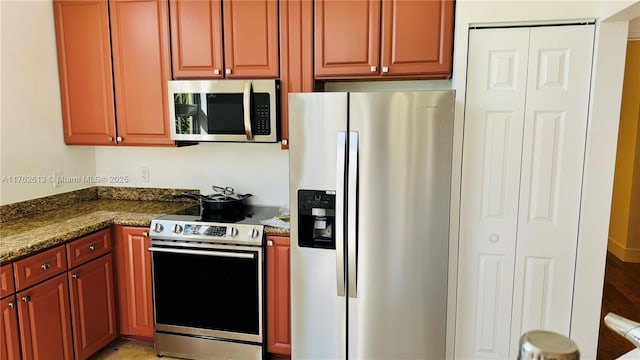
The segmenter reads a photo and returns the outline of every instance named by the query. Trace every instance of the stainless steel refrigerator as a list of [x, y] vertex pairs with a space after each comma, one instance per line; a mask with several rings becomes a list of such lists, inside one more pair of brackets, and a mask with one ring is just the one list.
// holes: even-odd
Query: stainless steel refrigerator
[[291, 334], [293, 359], [445, 359], [448, 249], [454, 98], [454, 91], [424, 91], [416, 92], [340, 93], [289, 93], [291, 256]]

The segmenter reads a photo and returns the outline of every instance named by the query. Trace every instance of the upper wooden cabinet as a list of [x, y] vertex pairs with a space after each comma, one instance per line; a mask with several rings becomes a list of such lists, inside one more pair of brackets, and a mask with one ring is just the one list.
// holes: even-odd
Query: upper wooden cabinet
[[172, 55], [174, 79], [197, 78], [275, 78], [279, 77], [278, 10], [278, 2], [271, 0], [223, 0], [178, 0], [170, 2]]
[[171, 78], [168, 18], [168, 4], [166, 0], [124, 0], [94, 1], [54, 0], [54, 7], [64, 131], [66, 144], [93, 145], [173, 145], [170, 135], [168, 123], [167, 81]]
[[315, 67], [314, 71], [316, 78], [354, 78], [388, 76], [421, 77], [448, 77], [451, 73], [454, 4], [452, 0], [417, 1], [395, 0], [335, 1], [315, 0], [314, 5]]

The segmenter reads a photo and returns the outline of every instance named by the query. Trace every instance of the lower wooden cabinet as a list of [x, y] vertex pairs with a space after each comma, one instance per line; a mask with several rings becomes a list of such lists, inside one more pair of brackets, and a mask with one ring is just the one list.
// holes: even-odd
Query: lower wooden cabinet
[[266, 286], [267, 320], [266, 342], [267, 352], [279, 355], [290, 356], [291, 352], [290, 307], [290, 240], [288, 236], [283, 236], [267, 235], [266, 260], [266, 266], [267, 282]]
[[71, 297], [71, 306], [75, 354], [77, 359], [86, 359], [115, 339], [117, 335], [115, 311], [114, 283], [113, 276], [112, 255], [110, 253], [68, 271], [69, 286]]
[[46, 281], [17, 293], [18, 301], [19, 324], [22, 355], [22, 359], [52, 359], [69, 360], [74, 359], [71, 323], [69, 304], [69, 297], [67, 277], [66, 273], [62, 273]]
[[[17, 304], [15, 294], [13, 294], [1, 300], [0, 301], [0, 359], [13, 360], [20, 360], [20, 350], [18, 322]], [[4, 292], [2, 296], [6, 295]]]
[[150, 242], [148, 234], [148, 228], [120, 226], [114, 226], [115, 250], [116, 283], [118, 291], [117, 296], [119, 331], [121, 335], [137, 338], [143, 340], [152, 340], [154, 327], [153, 314], [151, 267], [149, 250]]

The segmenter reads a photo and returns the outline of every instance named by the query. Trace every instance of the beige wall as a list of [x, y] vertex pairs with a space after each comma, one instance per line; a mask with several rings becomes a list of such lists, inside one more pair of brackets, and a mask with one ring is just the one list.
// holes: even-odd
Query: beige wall
[[609, 233], [608, 250], [623, 261], [640, 262], [640, 176], [640, 144], [639, 140], [640, 94], [640, 40], [631, 40], [627, 45], [625, 72], [621, 105], [619, 132], [618, 138], [611, 215]]

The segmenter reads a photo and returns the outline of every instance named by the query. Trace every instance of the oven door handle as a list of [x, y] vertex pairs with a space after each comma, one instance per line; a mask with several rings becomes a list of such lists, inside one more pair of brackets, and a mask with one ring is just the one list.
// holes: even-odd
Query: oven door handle
[[255, 254], [243, 253], [224, 252], [220, 251], [202, 250], [173, 249], [160, 248], [156, 247], [151, 247], [147, 249], [152, 252], [174, 253], [177, 254], [201, 255], [208, 256], [227, 257], [232, 258], [240, 258], [253, 259], [255, 256]]

